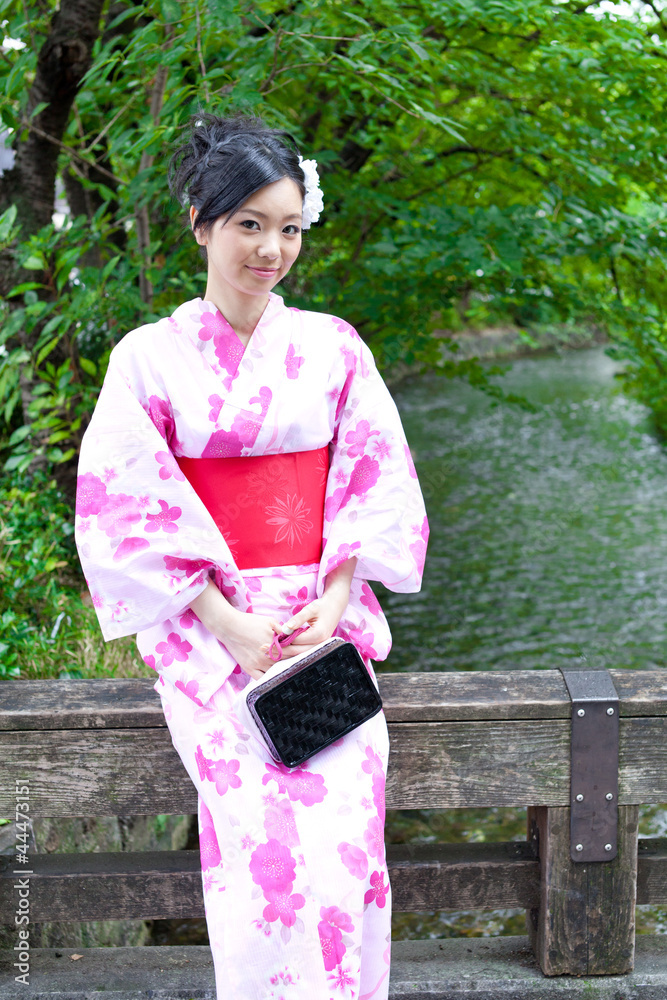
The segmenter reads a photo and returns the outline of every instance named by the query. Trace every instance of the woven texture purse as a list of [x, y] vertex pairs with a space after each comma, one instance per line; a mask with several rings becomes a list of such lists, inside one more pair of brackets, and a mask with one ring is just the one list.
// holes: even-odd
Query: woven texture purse
[[252, 721], [274, 759], [289, 767], [295, 767], [377, 714], [382, 707], [381, 698], [361, 657], [353, 644], [340, 638], [331, 638], [295, 660], [281, 661], [265, 673], [263, 677], [250, 683], [241, 693], [237, 706], [237, 713]]

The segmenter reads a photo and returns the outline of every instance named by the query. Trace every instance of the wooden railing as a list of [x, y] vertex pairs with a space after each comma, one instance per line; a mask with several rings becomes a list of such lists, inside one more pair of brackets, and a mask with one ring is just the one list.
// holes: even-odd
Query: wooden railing
[[[667, 675], [664, 671], [610, 671], [620, 699], [620, 731], [618, 853], [613, 861], [578, 864], [570, 859], [570, 752], [571, 702], [560, 672], [378, 674], [390, 735], [390, 756], [386, 797], [388, 809], [487, 807], [528, 807], [528, 833], [526, 842], [389, 846], [387, 855], [395, 911], [524, 908], [535, 954], [544, 975], [584, 975], [625, 974], [634, 967], [635, 903], [667, 904], [667, 840], [637, 840], [639, 804], [667, 802]], [[187, 814], [196, 812], [197, 794], [175, 751], [151, 679], [120, 680], [14, 681], [0, 684], [0, 817], [14, 817], [16, 781], [28, 778], [30, 817], [61, 817]], [[32, 921], [203, 916], [199, 855], [196, 851], [30, 856], [30, 915]], [[0, 883], [0, 920], [11, 924], [16, 907], [14, 858], [7, 857]]]

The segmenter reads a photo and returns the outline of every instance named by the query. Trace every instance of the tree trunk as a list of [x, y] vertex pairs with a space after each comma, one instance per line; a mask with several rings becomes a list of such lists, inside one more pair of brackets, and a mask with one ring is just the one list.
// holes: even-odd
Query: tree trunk
[[[24, 121], [28, 130], [26, 138], [18, 141], [14, 166], [0, 178], [0, 212], [13, 203], [18, 206], [23, 239], [51, 221], [54, 204], [57, 163], [63, 135], [68, 121], [72, 105], [84, 75], [91, 65], [92, 48], [99, 34], [103, 0], [61, 0], [60, 6], [53, 16], [49, 33], [39, 53], [34, 82], [29, 93], [27, 111]], [[48, 105], [32, 119], [28, 119], [30, 112], [41, 102]]]

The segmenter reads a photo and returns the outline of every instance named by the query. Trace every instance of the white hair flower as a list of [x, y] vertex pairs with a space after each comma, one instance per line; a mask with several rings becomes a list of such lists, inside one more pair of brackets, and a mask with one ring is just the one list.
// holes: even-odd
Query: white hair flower
[[303, 219], [302, 226], [304, 230], [309, 229], [312, 223], [318, 221], [323, 208], [323, 197], [321, 192], [316, 159], [305, 160], [299, 155], [299, 164], [304, 174], [306, 191], [303, 206]]

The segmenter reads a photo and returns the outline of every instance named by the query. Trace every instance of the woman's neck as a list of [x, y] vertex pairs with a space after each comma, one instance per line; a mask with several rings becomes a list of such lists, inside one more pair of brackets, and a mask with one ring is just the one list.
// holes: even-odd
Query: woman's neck
[[245, 346], [248, 342], [269, 301], [269, 295], [245, 295], [241, 293], [237, 293], [235, 289], [223, 289], [213, 286], [208, 282], [205, 294], [205, 299], [215, 304]]

